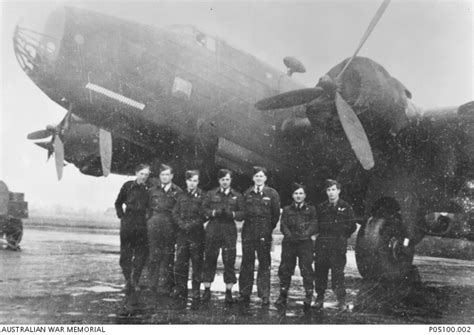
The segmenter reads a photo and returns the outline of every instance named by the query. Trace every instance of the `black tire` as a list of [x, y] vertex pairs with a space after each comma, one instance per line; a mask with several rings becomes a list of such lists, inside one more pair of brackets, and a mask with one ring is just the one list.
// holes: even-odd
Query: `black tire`
[[370, 217], [366, 224], [361, 227], [358, 233], [355, 250], [356, 254], [356, 261], [359, 272], [364, 278], [378, 280], [393, 282], [400, 281], [408, 277], [411, 270], [414, 254], [414, 250], [410, 247], [403, 247], [403, 238], [401, 221], [397, 220], [390, 220], [383, 217]]
[[11, 218], [8, 223], [5, 230], [5, 234], [6, 240], [10, 246], [14, 248], [14, 249], [18, 249], [23, 235], [23, 225], [21, 219]]

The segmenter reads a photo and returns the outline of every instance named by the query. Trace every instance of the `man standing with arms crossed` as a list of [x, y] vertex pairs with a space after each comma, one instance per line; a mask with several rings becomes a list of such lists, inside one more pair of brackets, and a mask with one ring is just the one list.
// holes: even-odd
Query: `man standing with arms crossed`
[[318, 234], [315, 245], [315, 288], [317, 295], [315, 307], [320, 310], [323, 308], [324, 296], [327, 287], [328, 273], [331, 268], [332, 288], [336, 295], [338, 303], [338, 308], [342, 310], [346, 309], [345, 299], [346, 293], [344, 279], [344, 269], [346, 262], [347, 240], [356, 229], [353, 210], [350, 204], [338, 197], [341, 191], [341, 184], [335, 180], [328, 179], [326, 182], [326, 192], [328, 200], [320, 204], [317, 211], [318, 219]]
[[253, 167], [253, 177], [254, 185], [247, 190], [244, 194], [244, 212], [245, 220], [242, 230], [242, 261], [239, 278], [239, 287], [240, 295], [239, 299], [246, 307], [249, 306], [254, 280], [255, 255], [258, 259], [257, 290], [258, 295], [261, 299], [262, 305], [265, 306], [269, 304], [270, 292], [271, 249], [272, 239], [272, 233], [279, 219], [280, 213], [280, 198], [278, 192], [272, 188], [265, 185], [267, 178], [267, 170], [262, 167]]

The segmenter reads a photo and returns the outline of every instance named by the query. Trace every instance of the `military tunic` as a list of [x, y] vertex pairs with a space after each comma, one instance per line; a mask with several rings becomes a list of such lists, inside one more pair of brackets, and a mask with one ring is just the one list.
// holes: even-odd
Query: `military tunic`
[[291, 277], [294, 273], [297, 259], [301, 274], [303, 278], [303, 285], [306, 292], [312, 292], [313, 288], [313, 271], [312, 267], [313, 253], [313, 244], [311, 238], [316, 232], [317, 225], [316, 212], [315, 207], [304, 203], [300, 205], [293, 203], [292, 205], [284, 207], [281, 220], [281, 230], [284, 236], [282, 247], [281, 261], [278, 273], [281, 288], [285, 290], [289, 289], [291, 281]]
[[174, 220], [178, 226], [177, 241], [177, 251], [175, 269], [175, 277], [176, 287], [179, 292], [185, 295], [187, 294], [187, 285], [189, 269], [189, 261], [191, 258], [192, 266], [192, 283], [193, 291], [199, 291], [204, 252], [205, 234], [203, 223], [206, 221], [201, 209], [204, 194], [199, 188], [192, 193], [185, 191], [178, 195], [177, 200], [172, 213]]
[[270, 295], [270, 281], [272, 233], [277, 224], [280, 214], [280, 197], [276, 190], [270, 187], [263, 186], [260, 192], [256, 192], [255, 186], [253, 186], [244, 193], [244, 212], [245, 220], [242, 230], [242, 260], [239, 278], [239, 290], [242, 297], [248, 298], [252, 292], [254, 278], [255, 256], [257, 255], [258, 260], [257, 291], [259, 297], [268, 299]]
[[347, 240], [356, 229], [353, 210], [349, 203], [339, 199], [337, 203], [333, 206], [328, 200], [318, 206], [318, 234], [315, 245], [315, 284], [316, 292], [320, 297], [324, 297], [324, 293], [327, 288], [327, 284], [329, 269], [331, 270], [332, 287], [338, 299], [343, 300], [346, 294], [344, 280], [344, 268], [346, 264], [346, 260]]
[[[148, 203], [148, 186], [145, 184], [140, 184], [135, 181], [127, 181], [122, 187], [115, 202], [115, 207], [117, 215], [121, 220], [120, 231], [120, 264], [124, 276], [127, 282], [137, 285], [142, 271], [145, 265], [148, 252], [147, 227], [146, 224], [146, 211]], [[125, 212], [122, 205], [126, 206]]]
[[[206, 217], [210, 219], [206, 229], [206, 235], [204, 265], [202, 277], [202, 282], [213, 282], [215, 276], [217, 261], [219, 253], [222, 248], [222, 257], [224, 265], [224, 281], [226, 284], [231, 283], [236, 283], [235, 268], [237, 233], [237, 229], [234, 220], [240, 221], [244, 218], [242, 194], [230, 188], [228, 194], [222, 193], [219, 187], [208, 192], [205, 197], [203, 203], [203, 211]], [[228, 213], [234, 213], [229, 216], [216, 216], [216, 213], [224, 210]]]
[[177, 185], [172, 183], [167, 191], [163, 189], [158, 185], [151, 187], [149, 191], [149, 197], [148, 204], [150, 213], [147, 223], [150, 258], [149, 262], [150, 282], [153, 289], [157, 289], [165, 291], [170, 291], [174, 285], [174, 275], [173, 273], [177, 226], [172, 217], [172, 211], [178, 196], [182, 191]]

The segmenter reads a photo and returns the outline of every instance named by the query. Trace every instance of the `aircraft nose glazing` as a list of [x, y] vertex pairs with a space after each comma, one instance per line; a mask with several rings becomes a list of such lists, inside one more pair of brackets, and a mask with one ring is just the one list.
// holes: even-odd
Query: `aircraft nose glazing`
[[41, 13], [35, 13], [21, 19], [21, 23], [17, 24], [13, 37], [13, 44], [14, 50], [17, 60], [24, 71], [29, 75], [38, 74], [46, 72], [53, 66], [58, 57], [66, 23], [66, 13], [64, 8], [59, 7], [53, 10], [46, 10]]
[[13, 46], [17, 60], [22, 68], [27, 73], [38, 69], [42, 66], [55, 60], [58, 50], [60, 40], [54, 37], [17, 25], [13, 38]]

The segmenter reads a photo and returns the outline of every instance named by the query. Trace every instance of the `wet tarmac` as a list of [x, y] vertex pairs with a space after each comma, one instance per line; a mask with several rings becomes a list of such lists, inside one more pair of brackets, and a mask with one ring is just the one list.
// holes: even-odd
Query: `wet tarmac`
[[[301, 278], [297, 269], [293, 279], [287, 308], [283, 310], [275, 307], [273, 303], [278, 297], [278, 278], [276, 274], [280, 258], [280, 247], [277, 238], [272, 255], [272, 293], [270, 306], [262, 306], [258, 298], [254, 295], [248, 309], [237, 303], [230, 305], [224, 305], [224, 287], [222, 276], [218, 276], [212, 286], [213, 295], [210, 302], [192, 310], [190, 300], [184, 303], [168, 297], [152, 294], [147, 288], [146, 272], [142, 284], [142, 292], [127, 298], [122, 291], [124, 282], [118, 263], [119, 257], [119, 238], [116, 230], [60, 228], [35, 228], [27, 227], [20, 253], [0, 249], [0, 323], [5, 324], [329, 324], [474, 324], [474, 261], [417, 256], [414, 262], [422, 280], [402, 283], [395, 287], [387, 287], [379, 283], [363, 280], [357, 271], [354, 252], [349, 251], [346, 269], [347, 300], [350, 310], [338, 311], [332, 290], [328, 290], [323, 312], [313, 310], [303, 313], [303, 294]], [[238, 245], [236, 268], [239, 269], [241, 249]], [[238, 288], [236, 284], [233, 291], [236, 298]], [[222, 272], [222, 263], [217, 272]]]

